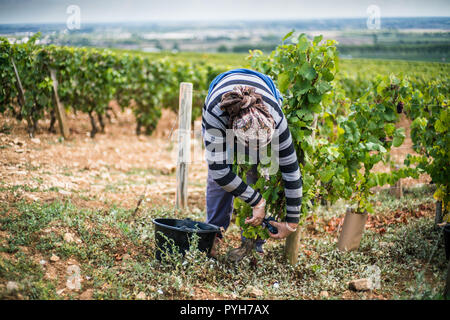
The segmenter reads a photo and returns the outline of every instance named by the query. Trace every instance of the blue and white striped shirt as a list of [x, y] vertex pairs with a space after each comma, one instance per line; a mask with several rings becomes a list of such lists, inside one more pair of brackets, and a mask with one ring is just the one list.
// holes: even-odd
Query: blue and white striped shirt
[[274, 86], [269, 86], [266, 79], [257, 75], [257, 72], [242, 72], [238, 69], [221, 77], [210, 89], [203, 108], [202, 117], [202, 127], [204, 134], [204, 140], [206, 148], [206, 158], [214, 181], [224, 189], [252, 206], [256, 205], [262, 198], [261, 194], [249, 186], [231, 170], [230, 165], [227, 161], [226, 131], [229, 118], [228, 113], [220, 110], [220, 102], [223, 94], [232, 90], [237, 85], [254, 87], [257, 93], [262, 95], [264, 103], [274, 119], [276, 128], [273, 140], [278, 140], [277, 144], [273, 146], [278, 150], [278, 161], [285, 189], [286, 205], [286, 221], [295, 223], [299, 221], [302, 196], [302, 179], [294, 146], [287, 122], [281, 107], [281, 99], [277, 100], [273, 92]]

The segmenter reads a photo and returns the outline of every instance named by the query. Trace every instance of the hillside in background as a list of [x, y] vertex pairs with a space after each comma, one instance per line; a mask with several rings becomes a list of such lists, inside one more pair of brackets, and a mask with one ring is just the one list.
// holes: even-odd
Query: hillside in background
[[324, 19], [273, 21], [200, 22], [158, 23], [114, 23], [82, 24], [80, 30], [67, 30], [66, 24], [0, 24], [0, 35], [9, 38], [11, 42], [26, 40], [32, 34], [40, 31], [43, 35], [42, 42], [48, 44], [110, 48], [115, 48], [148, 52], [209, 52], [247, 53], [253, 49], [259, 49], [265, 52], [270, 52], [277, 46], [284, 35], [293, 29], [299, 34], [304, 32], [311, 38], [319, 34], [323, 35], [325, 39], [333, 39], [339, 42], [338, 48], [342, 58], [365, 58], [394, 59], [447, 62], [449, 58], [450, 46], [450, 19], [445, 17], [429, 18], [425, 16], [415, 18], [382, 18], [380, 29], [368, 30], [366, 18], [352, 19]]

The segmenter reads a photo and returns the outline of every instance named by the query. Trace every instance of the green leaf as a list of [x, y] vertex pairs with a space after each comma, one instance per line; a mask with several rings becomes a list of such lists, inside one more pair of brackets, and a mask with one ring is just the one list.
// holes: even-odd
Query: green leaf
[[440, 119], [439, 119], [437, 120], [436, 121], [434, 125], [435, 130], [439, 133], [443, 133], [449, 129], [443, 125]]
[[419, 129], [424, 130], [426, 128], [428, 121], [426, 118], [420, 117], [418, 118], [417, 118], [412, 122], [411, 126], [413, 129], [417, 128], [421, 128]]
[[321, 101], [322, 95], [315, 92], [312, 92], [308, 94], [308, 101], [313, 104], [317, 104]]
[[309, 91], [312, 87], [311, 86], [311, 82], [306, 79], [302, 79], [304, 80], [297, 81], [294, 86], [295, 93], [297, 97], [302, 95]]
[[393, 110], [388, 108], [383, 115], [384, 115], [384, 119], [387, 121], [392, 122], [390, 121], [395, 121], [397, 119], [397, 115]]
[[291, 31], [284, 36], [282, 40], [282, 42], [283, 42], [289, 38], [291, 37], [294, 32], [294, 30]]
[[331, 86], [328, 82], [320, 80], [317, 84], [316, 87], [318, 92], [322, 94], [327, 92], [327, 91], [331, 90], [332, 87]]
[[301, 119], [306, 120], [304, 121], [309, 121], [313, 120], [314, 116], [309, 110], [305, 109], [298, 109], [300, 110], [296, 110], [296, 115]]
[[403, 142], [405, 138], [405, 129], [403, 128], [397, 128], [394, 134], [393, 141], [393, 146], [395, 147], [399, 147]]
[[385, 125], [385, 129], [386, 133], [388, 136], [392, 136], [394, 133], [395, 129], [395, 125], [390, 123], [386, 123]]
[[322, 182], [326, 183], [330, 181], [333, 176], [334, 176], [335, 172], [332, 167], [327, 166], [325, 169], [320, 171], [320, 177]]
[[286, 92], [287, 88], [288, 89], [290, 82], [290, 78], [288, 72], [285, 72], [278, 75], [278, 83], [280, 92]]
[[297, 45], [299, 54], [300, 53], [305, 53], [309, 46], [309, 42], [305, 34], [301, 34], [298, 39], [298, 43]]
[[299, 71], [302, 76], [309, 80], [313, 80], [317, 74], [315, 70], [312, 66], [310, 66], [308, 62], [305, 62], [302, 66]]
[[333, 74], [330, 70], [326, 69], [324, 70], [323, 70], [322, 74], [322, 78], [326, 81], [332, 81], [334, 79], [334, 75]]
[[313, 42], [316, 46], [321, 40], [322, 42], [323, 36], [323, 35], [319, 35], [315, 37], [314, 37]]

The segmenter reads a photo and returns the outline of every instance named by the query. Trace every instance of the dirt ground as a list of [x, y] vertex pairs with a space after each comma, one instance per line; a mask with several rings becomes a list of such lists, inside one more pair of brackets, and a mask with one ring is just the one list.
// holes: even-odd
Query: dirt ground
[[[90, 138], [89, 116], [83, 114], [69, 115], [68, 120], [71, 131], [71, 138], [65, 141], [59, 135], [48, 132], [49, 120], [40, 121], [40, 130], [33, 140], [27, 136], [25, 123], [18, 125], [15, 119], [0, 116], [0, 202], [12, 203], [24, 199], [28, 201], [41, 201], [51, 203], [59, 199], [69, 199], [79, 208], [110, 208], [114, 206], [128, 208], [135, 208], [140, 198], [144, 198], [147, 207], [158, 206], [173, 207], [175, 203], [176, 181], [176, 161], [177, 157], [176, 138], [177, 116], [172, 112], [165, 109], [156, 130], [152, 136], [135, 136], [135, 120], [131, 111], [120, 112], [116, 107], [117, 118], [106, 124], [106, 132], [97, 134], [94, 139]], [[189, 166], [189, 207], [191, 211], [199, 213], [205, 209], [205, 193], [207, 168], [201, 148], [202, 143], [199, 134], [192, 136], [194, 142], [191, 150], [193, 162]], [[407, 223], [410, 218], [433, 217], [434, 204], [422, 204], [415, 210], [398, 210], [383, 216], [374, 216], [369, 219], [366, 227], [380, 234], [384, 234], [386, 225]], [[324, 232], [337, 236], [343, 219], [343, 214], [329, 219], [309, 217], [305, 224], [305, 231], [311, 239], [322, 237]], [[49, 279], [61, 279], [60, 287], [64, 288], [64, 282], [67, 266], [79, 264], [69, 259], [68, 261], [56, 261], [49, 265], [45, 277]], [[393, 159], [400, 164], [408, 153], [412, 153], [412, 143], [409, 137], [409, 121], [403, 118], [399, 125], [405, 127], [407, 136], [404, 144], [392, 151]], [[232, 232], [227, 234], [220, 252], [224, 255], [227, 248], [236, 246], [240, 242], [239, 232]], [[199, 299], [230, 298], [229, 296], [218, 296], [202, 288], [195, 288], [195, 297]], [[409, 186], [429, 182], [429, 177], [423, 176], [418, 180], [404, 179], [403, 186]], [[347, 291], [340, 298], [345, 299], [354, 299], [361, 298], [355, 293]], [[307, 256], [314, 255], [313, 249], [301, 246], [301, 252]], [[92, 298], [92, 288], [88, 288], [79, 298]], [[372, 293], [364, 298], [382, 299], [389, 298]], [[387, 166], [378, 165], [377, 170], [386, 172], [391, 169]], [[32, 257], [38, 263], [43, 257], [39, 254]], [[118, 263], [123, 259], [121, 253]]]
[[[15, 119], [0, 117], [0, 127], [10, 127], [10, 134], [0, 133], [0, 179], [3, 188], [7, 189], [14, 186], [21, 186], [13, 195], [8, 192], [0, 192], [0, 201], [10, 201], [12, 196], [16, 199], [25, 198], [32, 201], [38, 199], [50, 202], [58, 198], [69, 198], [79, 206], [96, 207], [115, 204], [127, 208], [135, 207], [139, 198], [145, 193], [145, 201], [154, 204], [173, 205], [175, 200], [176, 182], [176, 131], [171, 131], [177, 123], [177, 116], [166, 109], [153, 136], [135, 136], [135, 122], [133, 114], [128, 110], [122, 113], [118, 111], [118, 118], [112, 120], [111, 124], [107, 123], [105, 133], [96, 135], [94, 139], [89, 138], [89, 119], [85, 114], [69, 115], [68, 121], [72, 136], [66, 142], [56, 134], [48, 133], [49, 120], [40, 121], [40, 130], [34, 139], [30, 139], [26, 133], [25, 124], [17, 125]], [[206, 164], [201, 158], [189, 165], [189, 204], [200, 209], [204, 208], [204, 200], [206, 173]], [[201, 142], [197, 140], [193, 144], [198, 147]]]

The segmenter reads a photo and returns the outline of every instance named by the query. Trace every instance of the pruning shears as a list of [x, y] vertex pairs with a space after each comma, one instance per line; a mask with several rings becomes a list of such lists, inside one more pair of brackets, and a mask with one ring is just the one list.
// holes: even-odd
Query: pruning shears
[[262, 224], [261, 224], [263, 228], [267, 228], [271, 234], [276, 234], [278, 233], [278, 229], [274, 226], [269, 223], [269, 221], [276, 221], [275, 218], [271, 217], [267, 217], [269, 218], [264, 218]]

